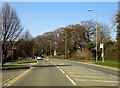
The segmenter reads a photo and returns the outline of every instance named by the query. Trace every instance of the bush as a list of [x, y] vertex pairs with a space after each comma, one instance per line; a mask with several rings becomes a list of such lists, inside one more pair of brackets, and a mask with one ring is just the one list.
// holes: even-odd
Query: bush
[[105, 53], [105, 59], [110, 60], [118, 60], [118, 56], [116, 46], [114, 45], [108, 48], [106, 48]]
[[92, 55], [92, 51], [91, 53], [88, 49], [84, 48], [81, 52], [81, 50], [78, 50], [73, 53], [72, 54], [72, 58], [75, 59], [92, 59], [93, 53]]

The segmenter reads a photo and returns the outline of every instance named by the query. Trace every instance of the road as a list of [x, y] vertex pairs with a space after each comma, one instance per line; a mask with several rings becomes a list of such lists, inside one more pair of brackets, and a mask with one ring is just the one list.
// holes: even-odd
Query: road
[[71, 61], [60, 60], [54, 59], [56, 60], [49, 60], [51, 61], [45, 60], [39, 60], [37, 64], [33, 65], [33, 67], [31, 69], [18, 79], [9, 84], [9, 86], [118, 86], [118, 72], [116, 71], [103, 68], [93, 66], [80, 63], [73, 62]]

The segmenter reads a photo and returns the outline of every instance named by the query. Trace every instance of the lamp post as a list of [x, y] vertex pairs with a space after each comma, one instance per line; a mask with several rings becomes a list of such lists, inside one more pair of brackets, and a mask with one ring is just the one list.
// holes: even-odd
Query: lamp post
[[65, 59], [67, 59], [67, 30], [65, 33]]
[[98, 35], [98, 10], [87, 9], [89, 10], [87, 11], [96, 11], [96, 63], [98, 59], [97, 50], [98, 52], [98, 41], [97, 43], [98, 39], [97, 37]]
[[50, 57], [52, 55], [51, 50], [51, 39], [50, 42]]
[[51, 40], [47, 40], [49, 44], [49, 55], [51, 56], [52, 55], [51, 52]]

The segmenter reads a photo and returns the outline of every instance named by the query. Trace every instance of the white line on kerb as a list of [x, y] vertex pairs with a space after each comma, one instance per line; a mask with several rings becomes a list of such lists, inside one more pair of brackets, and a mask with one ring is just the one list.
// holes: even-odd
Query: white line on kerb
[[74, 84], [72, 85], [76, 85], [76, 84], [67, 74], [66, 77]]
[[66, 73], [61, 69], [59, 70], [63, 73]]
[[59, 68], [58, 65], [57, 68]]

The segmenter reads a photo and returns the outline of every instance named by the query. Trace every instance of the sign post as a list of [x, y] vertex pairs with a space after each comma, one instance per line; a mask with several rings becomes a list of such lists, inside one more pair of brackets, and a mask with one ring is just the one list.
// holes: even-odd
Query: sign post
[[54, 50], [54, 56], [58, 55], [56, 54], [56, 50]]
[[102, 56], [102, 62], [104, 62], [104, 44], [100, 44], [100, 48], [102, 49], [101, 58]]

